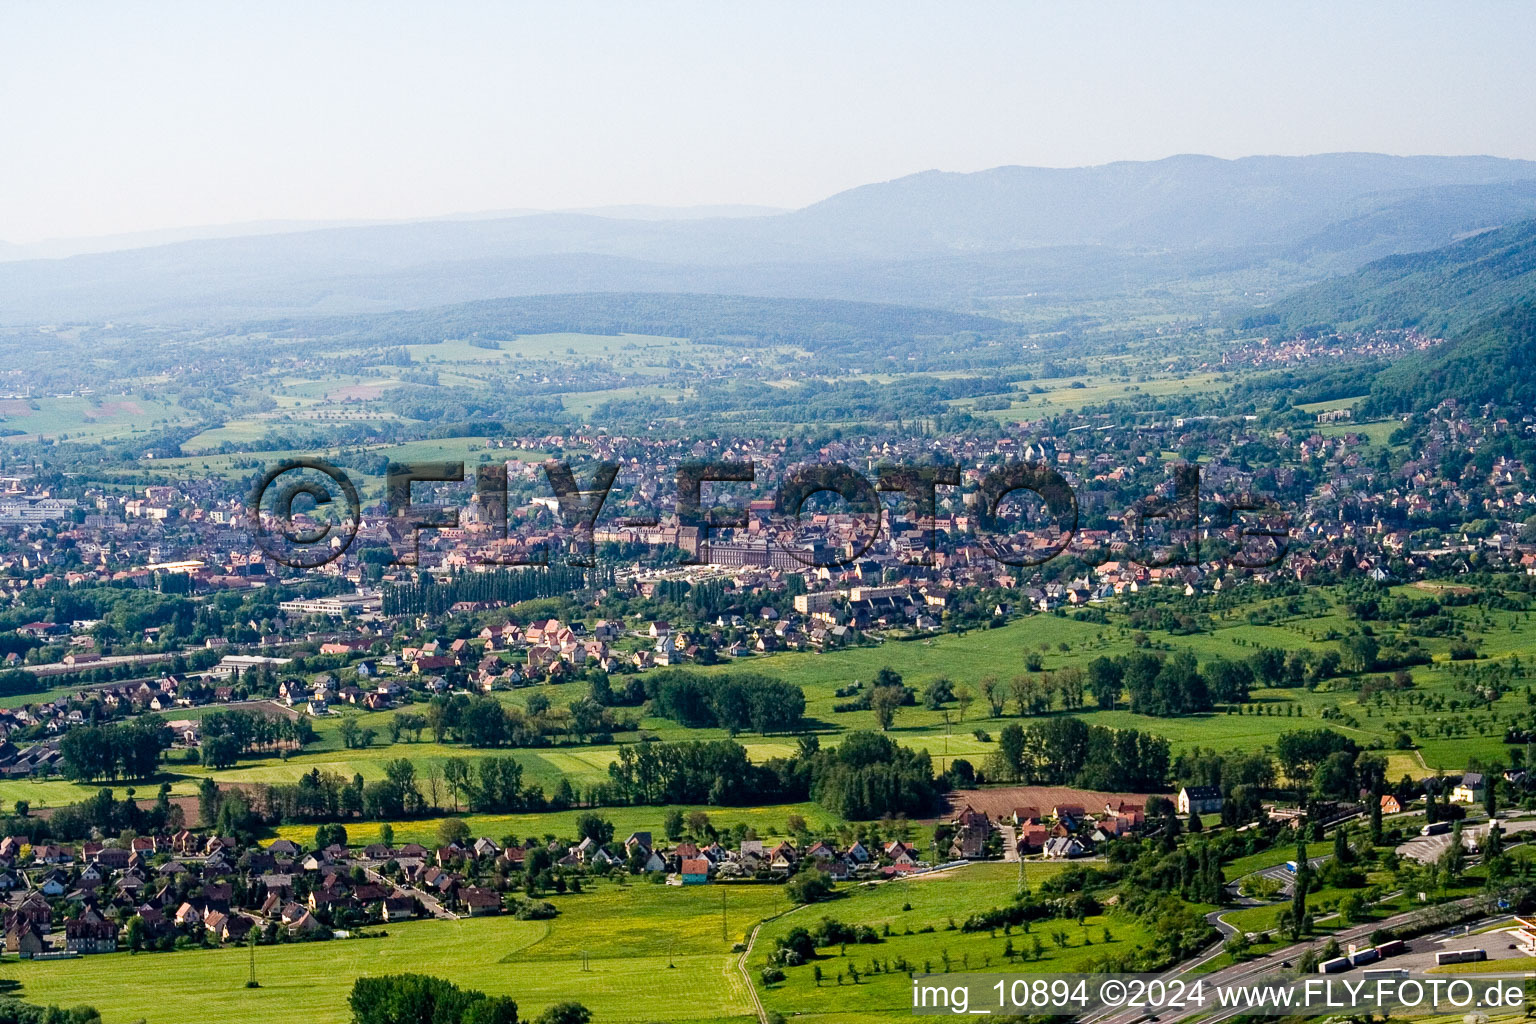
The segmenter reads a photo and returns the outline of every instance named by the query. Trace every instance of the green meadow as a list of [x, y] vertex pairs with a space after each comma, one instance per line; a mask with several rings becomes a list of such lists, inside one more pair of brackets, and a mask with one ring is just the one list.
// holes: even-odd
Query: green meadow
[[[246, 990], [250, 952], [242, 948], [137, 955], [121, 953], [64, 961], [14, 963], [5, 974], [21, 983], [23, 999], [66, 1006], [88, 1001], [108, 1020], [171, 1024], [209, 1018], [240, 1024], [347, 1024], [346, 999], [355, 977], [423, 970], [424, 965], [463, 986], [514, 997], [525, 1020], [556, 1001], [578, 998], [600, 1022], [755, 1021], [756, 1012], [733, 947], [746, 941], [761, 922], [746, 966], [766, 1010], [825, 1022], [877, 1022], [909, 1009], [910, 985], [905, 974], [869, 969], [901, 957], [919, 970], [1010, 970], [1024, 974], [1079, 971], [1109, 951], [1122, 952], [1146, 943], [1149, 937], [1135, 920], [1115, 912], [1062, 923], [1064, 946], [1037, 927], [1044, 949], [1033, 963], [1007, 962], [1003, 936], [961, 933], [954, 926], [975, 910], [1006, 903], [1017, 887], [1017, 866], [985, 863], [912, 880], [841, 886], [832, 901], [793, 909], [780, 886], [751, 884], [674, 887], [642, 881], [602, 882], [582, 893], [551, 896], [560, 913], [549, 921], [519, 921], [506, 917], [390, 924], [384, 937], [257, 947], [256, 970], [261, 988]], [[819, 950], [824, 981], [818, 987], [810, 965], [788, 969], [785, 982], [765, 987], [758, 974], [778, 938], [797, 925], [813, 926], [822, 916], [891, 933], [880, 943]], [[1061, 866], [1031, 863], [1028, 883], [1037, 885]], [[1016, 949], [1028, 950], [1030, 938], [1018, 930], [1010, 937]]]
[[[675, 808], [685, 813], [701, 810], [708, 814], [712, 826], [719, 831], [742, 826], [752, 829], [762, 839], [773, 840], [787, 837], [786, 822], [792, 813], [803, 817], [814, 835], [834, 835], [844, 823], [814, 803], [746, 807], [680, 806]], [[499, 842], [508, 836], [522, 839], [552, 835], [561, 839], [577, 835], [576, 819], [583, 811], [572, 810], [517, 814], [462, 814], [474, 837], [489, 837]], [[648, 831], [658, 838], [664, 835], [663, 824], [669, 806], [607, 807], [598, 812], [615, 826], [615, 835], [619, 842], [635, 831]], [[395, 843], [415, 842], [430, 847], [436, 845], [441, 818], [436, 817], [391, 823]], [[375, 822], [347, 823], [349, 844], [364, 845], [379, 841], [382, 824]], [[275, 828], [273, 838], [286, 838], [305, 845], [312, 845], [316, 828], [311, 825], [286, 825]]]
[[459, 985], [516, 999], [521, 1017], [531, 1019], [554, 1002], [577, 998], [602, 1022], [746, 1020], [755, 1016], [749, 991], [731, 952], [760, 919], [788, 908], [782, 887], [765, 885], [674, 887], [641, 882], [604, 883], [585, 893], [551, 897], [561, 912], [553, 921], [519, 921], [506, 917], [390, 924], [387, 937], [261, 947], [255, 952], [260, 989], [243, 988], [249, 972], [249, 951], [243, 948], [151, 954], [108, 954], [67, 961], [16, 963], [5, 974], [23, 984], [22, 997], [35, 1003], [67, 1005], [88, 1001], [109, 1021], [178, 1024], [211, 1018], [236, 1024], [345, 1024], [352, 1018], [345, 1003], [355, 977], [421, 971], [447, 977]]
[[91, 442], [122, 438], [147, 433], [154, 427], [185, 422], [192, 418], [190, 414], [169, 402], [144, 396], [117, 395], [40, 397], [33, 399], [0, 399], [0, 427], [23, 432], [24, 436], [7, 438], [11, 442], [40, 438]]
[[[765, 964], [777, 940], [797, 926], [812, 929], [823, 915], [845, 924], [865, 924], [886, 935], [881, 942], [820, 949], [814, 963], [785, 969], [786, 981], [763, 988], [765, 1009], [817, 1024], [875, 1024], [911, 1014], [911, 979], [893, 964], [903, 958], [917, 973], [1006, 972], [1017, 974], [1051, 974], [1083, 971], [1106, 954], [1126, 952], [1146, 943], [1149, 935], [1133, 917], [1113, 912], [1088, 917], [1083, 921], [1044, 922], [1030, 934], [1016, 928], [1010, 936], [960, 932], [957, 926], [975, 911], [1006, 904], [1018, 887], [1018, 865], [993, 863], [976, 865], [910, 880], [851, 887], [841, 899], [799, 909], [764, 924], [750, 960], [755, 972]], [[1039, 959], [1027, 963], [1005, 957], [1005, 942], [1020, 952], [1029, 950], [1036, 936], [1042, 945]], [[1027, 867], [1029, 884], [1033, 886], [1061, 869], [1060, 865], [1031, 862]], [[1050, 932], [1064, 930], [1065, 944], [1058, 946]], [[813, 969], [819, 966], [824, 979], [817, 984]]]

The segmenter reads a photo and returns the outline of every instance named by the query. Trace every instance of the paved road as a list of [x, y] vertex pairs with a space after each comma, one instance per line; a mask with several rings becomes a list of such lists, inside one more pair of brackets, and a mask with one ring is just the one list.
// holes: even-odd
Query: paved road
[[[1203, 976], [1208, 985], [1248, 982], [1282, 970], [1282, 962], [1295, 962], [1309, 949], [1323, 940], [1312, 940], [1291, 945]], [[1342, 947], [1358, 940], [1366, 940], [1376, 929], [1391, 928], [1408, 922], [1424, 908], [1418, 908], [1380, 921], [1370, 922], [1344, 929], [1331, 935]], [[1243, 1012], [1241, 1008], [1207, 1015], [1209, 1007], [1188, 1006], [1182, 1010], [1172, 1009], [1158, 1012], [1157, 1016], [1165, 1023], [1201, 1016], [1207, 1022], [1219, 1021]], [[1131, 1024], [1144, 1016], [1144, 1011], [1136, 1009], [1097, 1015], [1086, 1019], [1101, 1024]], [[1207, 951], [1159, 976], [1165, 979], [1177, 978], [1214, 957]], [[1483, 897], [1470, 897], [1445, 906], [1473, 906]]]
[[[412, 895], [432, 917], [444, 920], [459, 920], [458, 916], [445, 908], [435, 897], [422, 890], [408, 886], [399, 886], [400, 891]], [[363, 865], [365, 876], [377, 884], [388, 887], [392, 892], [397, 886], [392, 881], [375, 870], [372, 866]]]

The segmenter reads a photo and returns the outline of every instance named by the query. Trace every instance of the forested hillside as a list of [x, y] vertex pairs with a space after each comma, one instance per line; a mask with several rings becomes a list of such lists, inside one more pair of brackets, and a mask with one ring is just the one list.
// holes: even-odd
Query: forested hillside
[[1450, 398], [1471, 408], [1490, 403], [1509, 413], [1530, 408], [1536, 397], [1529, 370], [1536, 361], [1536, 221], [1524, 221], [1428, 252], [1394, 256], [1374, 262], [1358, 272], [1305, 289], [1248, 318], [1244, 326], [1264, 329], [1278, 337], [1360, 330], [1410, 328], [1447, 337], [1447, 342], [1401, 359], [1376, 373], [1363, 412], [1380, 415], [1423, 410]]
[[738, 344], [795, 344], [814, 349], [845, 341], [951, 336], [969, 332], [990, 337], [1014, 331], [1008, 324], [989, 317], [904, 306], [834, 300], [782, 299], [726, 295], [639, 293], [545, 295], [477, 301], [458, 305], [374, 315], [287, 320], [254, 325], [251, 329], [289, 336], [353, 337], [378, 344], [432, 344], [447, 338], [509, 339], [519, 335], [569, 332], [600, 335], [637, 334], [687, 338], [697, 341], [728, 340]]
[[1274, 327], [1277, 334], [1384, 327], [1416, 327], [1430, 333], [1456, 333], [1536, 292], [1536, 220], [1527, 220], [1432, 251], [1385, 257], [1351, 274], [1302, 290], [1253, 315], [1247, 322], [1250, 327]]
[[1536, 365], [1536, 302], [1525, 301], [1512, 308], [1483, 319], [1445, 347], [1421, 353], [1377, 374], [1366, 407], [1373, 415], [1422, 410], [1451, 397], [1472, 410], [1489, 402], [1504, 412], [1521, 412], [1536, 407], [1536, 381], [1531, 372]]

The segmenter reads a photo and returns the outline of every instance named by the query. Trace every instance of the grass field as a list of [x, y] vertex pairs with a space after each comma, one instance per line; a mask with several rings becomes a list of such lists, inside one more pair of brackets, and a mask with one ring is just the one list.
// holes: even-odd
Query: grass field
[[[1262, 852], [1233, 860], [1223, 866], [1226, 882], [1232, 882], [1246, 875], [1283, 864], [1295, 857], [1294, 847], [1283, 847]], [[1333, 848], [1332, 841], [1309, 843], [1307, 852], [1308, 858], [1320, 856], [1331, 852]]]
[[537, 335], [523, 335], [499, 341], [496, 348], [483, 348], [471, 345], [465, 340], [451, 340], [432, 345], [407, 345], [413, 361], [436, 363], [494, 364], [519, 358], [527, 359], [564, 361], [574, 359], [629, 359], [643, 366], [659, 366], [667, 360], [682, 357], [697, 359], [712, 355], [709, 349], [694, 345], [686, 339], [644, 335], [596, 335], [563, 332]]
[[143, 396], [103, 395], [92, 397], [62, 396], [31, 399], [0, 400], [0, 425], [25, 432], [27, 436], [13, 436], [5, 440], [15, 443], [39, 437], [62, 440], [95, 442], [149, 432], [152, 427], [189, 421], [190, 415], [171, 403]]
[[[740, 825], [752, 828], [760, 838], [772, 840], [786, 837], [785, 823], [791, 814], [801, 814], [814, 834], [833, 835], [843, 823], [815, 804], [804, 803], [738, 808], [679, 806], [683, 813], [701, 809], [708, 814], [713, 827], [720, 831]], [[499, 842], [505, 837], [512, 836], [522, 839], [551, 835], [565, 839], [577, 835], [575, 820], [582, 811], [571, 811], [505, 815], [471, 814], [463, 816], [475, 837], [489, 837]], [[664, 836], [663, 822], [669, 806], [602, 808], [600, 815], [615, 825], [615, 838], [621, 842], [633, 831], [649, 831], [658, 837]], [[436, 844], [440, 817], [392, 823], [395, 843], [417, 842], [430, 847]], [[364, 845], [379, 841], [381, 824], [367, 822], [347, 824], [349, 844]], [[286, 838], [305, 845], [313, 845], [315, 826], [291, 825], [275, 828], [275, 838]]]
[[1320, 425], [1317, 429], [1320, 434], [1326, 437], [1336, 437], [1352, 433], [1365, 437], [1370, 445], [1377, 448], [1391, 448], [1390, 439], [1391, 435], [1401, 428], [1401, 422], [1394, 420], [1370, 422], [1344, 422]]
[[1294, 408], [1310, 414], [1347, 408], [1351, 409], [1368, 396], [1364, 395], [1355, 396], [1308, 403], [1297, 404]]
[[[1041, 379], [1032, 381], [1016, 394], [1009, 408], [997, 410], [974, 410], [975, 399], [958, 399], [951, 402], [954, 407], [972, 409], [975, 415], [1007, 421], [1052, 414], [1064, 409], [1074, 410], [1141, 395], [1162, 397], [1195, 395], [1225, 389], [1224, 374], [1200, 373], [1139, 380], [1123, 379], [1106, 380], [1101, 376]], [[1032, 388], [1040, 388], [1040, 393], [1032, 393]]]
[[[557, 1000], [578, 999], [602, 1022], [746, 1020], [753, 1012], [749, 994], [729, 950], [762, 918], [788, 908], [781, 887], [752, 885], [679, 888], [639, 882], [625, 885], [604, 884], [589, 892], [552, 897], [562, 913], [551, 921], [525, 922], [503, 917], [446, 922], [426, 921], [388, 926], [388, 937], [258, 948], [259, 990], [245, 990], [249, 952], [237, 949], [147, 955], [111, 954], [70, 961], [18, 963], [5, 972], [23, 984], [23, 997], [36, 1003], [95, 1005], [112, 1024], [143, 1020], [151, 1024], [181, 1024], [211, 1018], [235, 1024], [347, 1024], [346, 998], [356, 977], [407, 972], [435, 973], [463, 986], [515, 998], [526, 1020]], [[722, 938], [722, 893], [725, 900], [725, 934]]]
[[[344, 1003], [355, 977], [414, 971], [438, 974], [464, 986], [514, 997], [525, 1020], [555, 1001], [578, 999], [602, 1022], [686, 1021], [713, 1022], [755, 1020], [749, 992], [730, 950], [762, 922], [748, 965], [767, 1009], [826, 1022], [881, 1022], [909, 1008], [909, 983], [902, 973], [868, 973], [871, 961], [904, 957], [918, 968], [962, 970], [1008, 970], [1031, 974], [1079, 970], [1105, 953], [1142, 945], [1148, 938], [1135, 921], [1115, 913], [1062, 924], [1070, 934], [1063, 948], [1041, 933], [1045, 948], [1037, 962], [1006, 964], [1002, 938], [950, 930], [969, 913], [1006, 902], [1016, 886], [1016, 866], [985, 863], [918, 879], [875, 885], [843, 886], [831, 902], [793, 910], [778, 885], [675, 887], [642, 882], [601, 884], [583, 893], [551, 897], [561, 914], [551, 921], [524, 922], [502, 917], [449, 922], [425, 921], [387, 926], [387, 937], [258, 948], [256, 969], [262, 988], [247, 991], [248, 952], [241, 948], [133, 956], [124, 952], [69, 961], [15, 963], [5, 973], [23, 984], [22, 997], [38, 1003], [95, 1005], [112, 1024], [138, 1020], [161, 1024], [213, 1018], [233, 1024], [344, 1024], [351, 1018]], [[821, 950], [824, 985], [815, 986], [810, 966], [791, 968], [786, 982], [763, 990], [757, 972], [781, 935], [797, 925], [813, 925], [822, 915], [893, 932], [879, 944]], [[1038, 863], [1028, 866], [1033, 885], [1061, 867]], [[839, 988], [835, 978], [852, 964], [862, 981]], [[1012, 937], [1016, 948], [1029, 949], [1030, 939], [1017, 930]]]
[[[854, 889], [844, 898], [798, 910], [767, 923], [760, 932], [752, 959], [754, 970], [765, 962], [776, 940], [796, 926], [811, 927], [824, 915], [846, 924], [864, 924], [882, 932], [888, 924], [892, 934], [880, 943], [819, 950], [823, 984], [816, 985], [811, 964], [786, 969], [787, 980], [762, 992], [765, 1006], [792, 1018], [826, 1024], [859, 1024], [888, 1021], [911, 1013], [911, 983], [905, 972], [873, 972], [871, 960], [883, 962], [904, 958], [919, 972], [1005, 971], [1023, 974], [1077, 972], [1109, 953], [1121, 953], [1144, 943], [1148, 937], [1135, 920], [1116, 913], [1089, 917], [1080, 926], [1074, 921], [1035, 926], [1044, 948], [1039, 961], [1009, 963], [1002, 950], [1008, 940], [1019, 950], [1030, 949], [1031, 937], [1016, 929], [1009, 938], [952, 929], [973, 912], [1007, 903], [1017, 885], [1017, 865], [992, 863], [975, 865], [934, 876]], [[1032, 863], [1027, 867], [1032, 886], [1060, 869], [1059, 865]], [[1068, 945], [1058, 948], [1047, 933], [1058, 927], [1066, 928]], [[859, 983], [837, 981], [850, 965], [861, 975]]]

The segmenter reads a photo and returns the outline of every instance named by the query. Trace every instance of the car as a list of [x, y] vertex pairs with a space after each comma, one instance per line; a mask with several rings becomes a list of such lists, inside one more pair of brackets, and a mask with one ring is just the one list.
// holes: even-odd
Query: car
[[1292, 967], [1292, 963], [1288, 960], [1282, 960], [1279, 965], [1282, 968], [1288, 968]]

